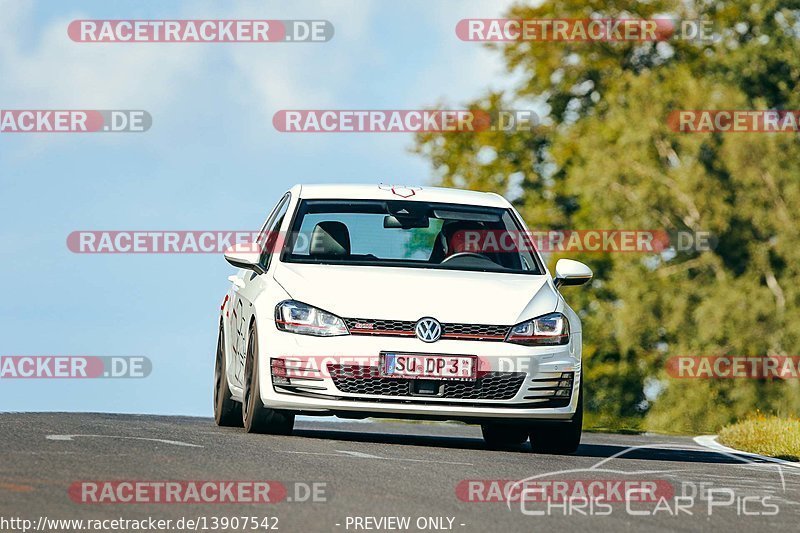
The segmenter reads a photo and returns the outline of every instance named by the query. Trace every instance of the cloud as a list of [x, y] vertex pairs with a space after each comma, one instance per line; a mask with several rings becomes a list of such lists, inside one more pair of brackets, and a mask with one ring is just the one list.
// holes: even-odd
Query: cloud
[[[358, 75], [359, 66], [371, 56], [373, 48], [364, 46], [364, 39], [369, 30], [370, 21], [374, 13], [374, 2], [359, 0], [320, 2], [311, 7], [307, 3], [302, 11], [290, 6], [270, 6], [269, 18], [328, 20], [332, 22], [335, 32], [333, 39], [326, 43], [292, 43], [268, 45], [264, 48], [249, 46], [235, 47], [229, 51], [240, 80], [244, 98], [253, 101], [259, 110], [270, 118], [276, 109], [297, 108], [335, 108], [342, 94]], [[263, 8], [257, 8], [251, 5], [243, 5], [235, 13], [235, 18], [255, 18], [264, 16]]]
[[82, 17], [78, 14], [68, 18], [51, 19], [45, 24], [31, 45], [23, 46], [37, 30], [31, 19], [29, 3], [8, 1], [0, 5], [0, 9], [4, 14], [0, 28], [4, 37], [0, 42], [0, 71], [4, 72], [0, 85], [0, 96], [5, 107], [28, 108], [143, 108], [152, 111], [160, 109], [179, 93], [182, 82], [201, 68], [204, 58], [202, 49], [197, 46], [171, 46], [167, 44], [118, 44], [102, 45], [72, 42], [67, 36], [66, 29], [71, 20]]

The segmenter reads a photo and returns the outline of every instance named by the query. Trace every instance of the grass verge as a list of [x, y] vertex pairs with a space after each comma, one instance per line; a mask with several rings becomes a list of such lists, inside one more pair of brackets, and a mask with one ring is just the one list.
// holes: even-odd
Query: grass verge
[[792, 461], [800, 461], [800, 419], [792, 417], [787, 418], [759, 415], [744, 420], [725, 427], [719, 432], [718, 442], [726, 446], [740, 450]]

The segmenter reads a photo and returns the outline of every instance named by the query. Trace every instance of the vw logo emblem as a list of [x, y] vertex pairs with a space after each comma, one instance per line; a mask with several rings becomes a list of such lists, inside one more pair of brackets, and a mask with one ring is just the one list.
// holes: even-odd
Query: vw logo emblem
[[429, 343], [437, 341], [441, 337], [442, 331], [442, 326], [438, 321], [432, 318], [427, 317], [419, 320], [415, 327], [415, 333], [418, 338], [423, 341]]

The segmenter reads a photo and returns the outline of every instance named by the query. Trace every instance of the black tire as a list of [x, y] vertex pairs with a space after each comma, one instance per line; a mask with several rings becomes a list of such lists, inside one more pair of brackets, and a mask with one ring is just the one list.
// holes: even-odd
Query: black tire
[[576, 413], [570, 421], [562, 424], [541, 425], [533, 430], [530, 436], [533, 451], [538, 453], [555, 454], [572, 454], [579, 448], [582, 432], [583, 404], [583, 395], [581, 386]]
[[215, 421], [218, 426], [231, 427], [242, 427], [242, 421], [241, 404], [232, 399], [226, 375], [227, 373], [227, 364], [224, 352], [224, 334], [222, 326], [220, 326], [218, 340], [215, 362], [214, 379], [214, 415]]
[[494, 424], [483, 424], [481, 427], [484, 440], [488, 448], [493, 449], [512, 449], [519, 448], [528, 438], [530, 429], [527, 427], [508, 425]]
[[245, 367], [242, 415], [243, 425], [247, 433], [263, 433], [281, 435], [288, 435], [292, 432], [294, 421], [294, 414], [276, 410], [265, 407], [261, 399], [258, 366], [258, 338], [255, 323], [253, 323], [249, 330]]

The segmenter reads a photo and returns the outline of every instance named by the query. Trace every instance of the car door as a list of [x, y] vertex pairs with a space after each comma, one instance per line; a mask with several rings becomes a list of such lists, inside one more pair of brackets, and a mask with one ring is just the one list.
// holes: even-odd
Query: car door
[[[249, 328], [253, 312], [253, 303], [263, 287], [260, 275], [251, 270], [241, 269], [236, 275], [231, 277], [233, 288], [232, 306], [230, 330], [233, 334], [231, 350], [232, 358], [233, 381], [240, 388], [243, 383], [244, 369]], [[290, 201], [290, 196], [287, 192], [274, 208], [261, 230], [257, 240], [258, 245], [262, 248], [261, 263], [265, 272], [268, 268], [271, 257], [270, 251], [275, 242], [281, 243], [278, 233], [279, 229], [288, 209]]]

